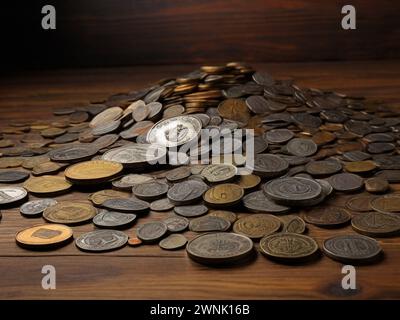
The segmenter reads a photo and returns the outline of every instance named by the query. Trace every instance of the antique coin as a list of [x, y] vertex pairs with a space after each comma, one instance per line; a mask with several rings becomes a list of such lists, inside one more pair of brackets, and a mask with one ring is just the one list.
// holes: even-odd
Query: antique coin
[[235, 184], [220, 184], [211, 188], [204, 193], [203, 198], [208, 205], [216, 207], [231, 206], [236, 204], [240, 201], [244, 194], [244, 190], [239, 186]]
[[14, 204], [24, 200], [28, 195], [27, 191], [23, 188], [19, 187], [0, 187], [0, 206], [4, 206]]
[[271, 178], [280, 176], [287, 172], [289, 168], [289, 163], [285, 160], [277, 155], [265, 154], [256, 154], [254, 161], [254, 173], [262, 177]]
[[346, 205], [347, 208], [353, 211], [360, 212], [364, 212], [373, 211], [372, 207], [371, 206], [371, 201], [376, 198], [374, 196], [366, 195], [356, 195], [347, 200]]
[[307, 173], [308, 173], [313, 176], [320, 176], [331, 175], [339, 172], [342, 170], [342, 166], [339, 161], [333, 160], [324, 160], [320, 161], [312, 161], [306, 164], [305, 168]]
[[281, 233], [269, 235], [265, 237], [260, 240], [260, 250], [263, 254], [269, 258], [278, 260], [286, 262], [301, 260], [312, 257], [318, 250], [318, 245], [315, 240], [310, 237], [301, 234], [284, 232]]
[[101, 160], [92, 160], [75, 164], [69, 167], [65, 171], [65, 176], [67, 180], [73, 183], [80, 184], [89, 184], [106, 182], [120, 174], [124, 167], [119, 163]]
[[139, 174], [129, 174], [124, 176], [117, 180], [112, 181], [113, 188], [117, 190], [124, 191], [131, 191], [133, 186], [140, 184], [154, 181], [154, 178], [150, 176]]
[[42, 214], [45, 209], [58, 203], [56, 200], [48, 198], [43, 198], [45, 199], [34, 200], [24, 203], [20, 208], [20, 213], [25, 216], [32, 217], [34, 217], [42, 215]]
[[155, 242], [161, 239], [166, 234], [168, 230], [167, 225], [163, 222], [159, 221], [155, 221], [153, 222], [149, 222], [142, 225], [137, 229], [137, 237], [143, 241], [143, 242], [148, 243]]
[[91, 252], [104, 252], [109, 251], [116, 250], [125, 246], [128, 240], [128, 236], [124, 233], [120, 231], [108, 229], [102, 230], [97, 230], [86, 233], [77, 238], [75, 242], [76, 246], [81, 250]]
[[130, 213], [143, 213], [148, 211], [150, 206], [149, 207], [149, 203], [142, 200], [137, 199], [133, 198], [112, 198], [114, 199], [109, 199], [107, 200], [102, 203], [102, 207], [103, 207], [112, 211], [116, 211]]
[[156, 200], [150, 203], [150, 210], [155, 211], [166, 211], [170, 210], [174, 208], [174, 204], [170, 202], [171, 201], [167, 198], [164, 198]]
[[350, 221], [351, 217], [347, 210], [340, 207], [328, 206], [322, 206], [324, 207], [319, 207], [306, 211], [303, 217], [306, 222], [312, 224], [316, 225], [320, 227], [335, 227], [343, 225]]
[[20, 171], [0, 171], [0, 183], [18, 183], [24, 181], [29, 177], [29, 173], [28, 172]]
[[158, 181], [151, 181], [153, 182], [149, 182], [135, 185], [132, 189], [133, 194], [138, 198], [143, 200], [150, 201], [157, 199], [161, 197], [165, 196], [168, 191], [169, 187], [167, 183], [162, 182]]
[[242, 261], [250, 256], [253, 251], [253, 242], [248, 237], [234, 233], [218, 232], [216, 233], [205, 233], [189, 241], [186, 248], [188, 256], [195, 261], [204, 264], [221, 264], [232, 263]]
[[236, 221], [233, 226], [233, 231], [240, 234], [244, 235], [252, 239], [259, 239], [267, 235], [277, 232], [281, 228], [282, 224], [280, 220], [273, 215], [265, 214], [254, 214], [241, 218]]
[[245, 174], [239, 176], [237, 181], [234, 182], [236, 183], [246, 191], [247, 191], [251, 190], [255, 188], [260, 184], [261, 180], [261, 179], [259, 176], [251, 174]]
[[323, 251], [326, 255], [335, 260], [348, 264], [356, 264], [373, 262], [381, 255], [382, 251], [381, 247], [377, 241], [368, 237], [360, 235], [343, 235], [330, 238], [324, 241], [323, 246]]
[[41, 225], [33, 226], [20, 231], [16, 235], [16, 240], [17, 244], [24, 248], [29, 249], [45, 249], [47, 250], [52, 248], [59, 247], [68, 243], [72, 239], [73, 233], [72, 229], [66, 226], [58, 224], [43, 224]]
[[169, 232], [181, 232], [187, 229], [189, 225], [189, 220], [183, 217], [177, 216], [172, 216], [162, 221], [167, 225], [167, 228]]
[[231, 224], [230, 222], [222, 218], [207, 215], [207, 216], [202, 217], [193, 219], [190, 221], [189, 228], [191, 231], [198, 232], [207, 232], [226, 231], [230, 228]]
[[169, 200], [173, 203], [177, 205], [181, 205], [190, 204], [202, 198], [203, 193], [208, 189], [208, 186], [203, 182], [192, 180], [187, 180], [189, 181], [180, 182], [173, 185], [168, 191], [167, 196]]
[[43, 214], [43, 218], [47, 221], [53, 223], [57, 223], [69, 225], [80, 224], [85, 223], [91, 221], [93, 217], [97, 214], [97, 210], [89, 203], [81, 201], [76, 201], [72, 202], [68, 201], [63, 201], [48, 207], [44, 210]]
[[351, 221], [353, 229], [359, 233], [369, 236], [374, 237], [386, 237], [395, 235], [400, 232], [400, 217], [393, 214], [384, 213], [378, 212], [367, 212], [353, 217]]
[[274, 213], [276, 214], [289, 212], [290, 208], [286, 206], [278, 204], [267, 198], [263, 191], [256, 191], [243, 196], [243, 205], [249, 210], [253, 212], [259, 212]]
[[166, 175], [166, 178], [169, 182], [174, 183], [179, 182], [186, 178], [188, 178], [191, 174], [191, 168], [188, 166], [184, 166], [174, 169], [170, 170]]
[[101, 206], [106, 200], [113, 199], [126, 198], [130, 198], [131, 194], [124, 192], [113, 190], [105, 189], [107, 190], [101, 190], [94, 193], [89, 196], [88, 199], [96, 206]]
[[59, 162], [66, 162], [70, 163], [82, 161], [87, 160], [93, 157], [99, 150], [95, 147], [90, 145], [80, 144], [82, 145], [76, 144], [78, 145], [73, 145], [56, 149], [49, 152], [49, 156], [52, 161]]
[[112, 107], [106, 109], [102, 112], [97, 115], [91, 120], [90, 125], [93, 128], [101, 126], [110, 122], [118, 120], [122, 115], [124, 110], [119, 107]]
[[367, 160], [363, 161], [355, 161], [347, 163], [346, 163], [344, 167], [347, 172], [355, 173], [359, 174], [366, 173], [373, 171], [377, 168], [376, 164], [372, 161], [370, 160]]
[[371, 193], [383, 193], [387, 192], [390, 188], [390, 186], [387, 180], [381, 177], [375, 177], [367, 179], [366, 179], [364, 183], [365, 183], [365, 190]]
[[174, 209], [175, 213], [181, 216], [190, 218], [193, 217], [197, 217], [205, 214], [208, 212], [208, 208], [204, 205], [200, 204], [198, 205], [191, 205], [175, 206]]
[[304, 233], [306, 229], [306, 225], [304, 221], [304, 220], [297, 216], [292, 215], [289, 215], [285, 216], [281, 216], [280, 219], [283, 223], [282, 232], [296, 233], [300, 234]]
[[93, 218], [94, 225], [100, 228], [117, 229], [121, 229], [130, 227], [136, 219], [136, 215], [134, 214], [122, 213], [113, 211], [103, 210], [98, 211], [100, 212]]
[[360, 190], [363, 186], [363, 179], [357, 175], [350, 173], [338, 173], [328, 178], [328, 181], [331, 185], [336, 191], [345, 192], [354, 192]]
[[232, 180], [235, 176], [237, 172], [237, 168], [235, 166], [228, 164], [211, 164], [204, 168], [201, 173], [209, 182], [214, 183], [226, 182], [227, 181]]
[[287, 150], [291, 155], [305, 157], [310, 156], [316, 153], [318, 149], [318, 147], [314, 141], [309, 139], [297, 138], [293, 138], [295, 139], [290, 140], [286, 146]]
[[161, 240], [159, 244], [160, 247], [165, 250], [176, 250], [185, 247], [188, 241], [185, 236], [184, 236], [180, 234], [172, 234], [167, 237]]
[[209, 216], [213, 216], [222, 218], [228, 221], [232, 224], [237, 220], [237, 216], [234, 212], [221, 210], [216, 210], [209, 213]]
[[287, 129], [273, 129], [268, 131], [264, 134], [264, 136], [265, 140], [269, 143], [274, 144], [279, 144], [284, 143], [288, 141], [294, 137], [294, 133], [291, 131]]
[[370, 204], [372, 209], [383, 213], [392, 213], [396, 214], [400, 213], [400, 194], [389, 194], [384, 196], [376, 197], [371, 199]]
[[36, 177], [32, 177], [24, 183], [24, 188], [29, 192], [35, 195], [39, 196], [54, 195], [63, 193], [68, 191], [73, 185], [64, 179], [66, 178], [59, 176], [49, 176], [45, 175], [45, 176]]

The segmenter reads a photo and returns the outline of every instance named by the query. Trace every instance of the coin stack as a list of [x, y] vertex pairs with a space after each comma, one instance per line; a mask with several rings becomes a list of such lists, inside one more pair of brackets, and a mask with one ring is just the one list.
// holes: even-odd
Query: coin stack
[[[165, 79], [144, 89], [114, 95], [101, 102], [92, 103], [84, 107], [55, 109], [53, 120], [12, 123], [1, 131], [0, 144], [0, 206], [4, 209], [19, 206], [21, 215], [34, 221], [43, 221], [17, 233], [16, 240], [21, 247], [31, 250], [51, 250], [67, 244], [73, 239], [74, 225], [94, 223], [95, 229], [75, 239], [77, 249], [93, 252], [116, 250], [126, 245], [135, 246], [158, 243], [163, 250], [186, 249], [188, 257], [201, 264], [225, 264], [240, 263], [256, 256], [255, 245], [265, 257], [284, 263], [297, 262], [317, 258], [319, 249], [328, 257], [344, 263], [369, 263], [378, 261], [382, 253], [381, 245], [373, 238], [398, 236], [400, 232], [400, 195], [393, 191], [391, 184], [400, 183], [400, 114], [383, 103], [331, 91], [299, 87], [291, 79], [276, 80], [269, 73], [254, 70], [243, 63], [232, 62], [225, 65], [206, 66], [176, 78]], [[306, 233], [308, 224], [327, 229], [332, 234], [320, 244]], [[337, 236], [334, 231], [350, 223], [353, 231]], [[60, 200], [59, 196], [73, 191], [77, 200]], [[347, 196], [346, 206], [333, 205], [335, 198]], [[81, 190], [94, 190], [86, 201]], [[208, 139], [198, 139], [206, 131], [211, 134]], [[140, 221], [145, 214], [148, 218], [146, 224]], [[227, 140], [225, 135], [234, 134], [234, 139]], [[220, 153], [213, 152], [216, 144]]]

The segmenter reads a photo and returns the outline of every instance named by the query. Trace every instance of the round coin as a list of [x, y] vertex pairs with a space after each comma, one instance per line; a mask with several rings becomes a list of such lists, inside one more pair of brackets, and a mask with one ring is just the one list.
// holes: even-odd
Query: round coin
[[48, 207], [44, 210], [43, 215], [44, 219], [49, 222], [70, 225], [82, 224], [91, 221], [93, 217], [97, 214], [97, 210], [90, 203], [74, 201], [74, 202], [64, 201]]
[[328, 181], [331, 185], [336, 191], [345, 192], [354, 192], [359, 190], [363, 187], [364, 183], [363, 184], [363, 179], [357, 175], [349, 173], [340, 173], [332, 176], [328, 178]]
[[29, 177], [29, 173], [28, 172], [20, 171], [0, 171], [0, 183], [18, 183], [24, 181]]
[[209, 165], [202, 170], [201, 175], [205, 177], [208, 181], [212, 183], [216, 183], [228, 181], [235, 177], [236, 173], [237, 173], [237, 169], [235, 166], [228, 164], [211, 164], [213, 165]]
[[24, 203], [20, 208], [20, 213], [25, 216], [32, 217], [38, 216], [42, 215], [42, 214], [45, 209], [58, 203], [57, 201], [53, 199], [46, 198], [44, 199], [34, 200]]
[[370, 202], [372, 209], [384, 213], [393, 213], [397, 214], [400, 213], [400, 194], [388, 194], [390, 195], [386, 195], [378, 197], [373, 198]]
[[168, 199], [173, 203], [179, 205], [183, 205], [192, 203], [200, 199], [204, 193], [209, 187], [203, 182], [192, 180], [186, 181], [174, 184], [168, 191], [167, 194]]
[[228, 221], [232, 224], [237, 220], [237, 216], [234, 212], [221, 210], [216, 210], [209, 213], [210, 217], [211, 216], [219, 217], [224, 219]]
[[342, 170], [342, 166], [339, 161], [333, 160], [324, 160], [320, 161], [312, 161], [305, 165], [306, 172], [313, 176], [318, 176], [331, 175], [337, 173]]
[[377, 197], [366, 195], [357, 195], [347, 200], [346, 205], [347, 208], [353, 211], [360, 212], [366, 212], [371, 211], [373, 210], [371, 206], [371, 201]]
[[280, 213], [284, 213], [289, 212], [290, 208], [286, 206], [277, 204], [271, 200], [267, 198], [265, 194], [261, 191], [256, 191], [243, 196], [243, 205], [249, 210], [253, 212], [257, 212], [276, 213], [276, 214]]
[[107, 190], [104, 190], [98, 191], [90, 195], [88, 198], [95, 206], [101, 206], [106, 200], [113, 199], [126, 198], [130, 198], [131, 194], [124, 192], [106, 189]]
[[271, 178], [280, 176], [287, 172], [289, 168], [289, 163], [285, 160], [277, 155], [265, 154], [256, 154], [254, 161], [254, 173], [262, 177]]
[[200, 204], [201, 205], [193, 205], [175, 206], [174, 209], [175, 213], [181, 216], [188, 217], [197, 217], [205, 214], [208, 212], [208, 208], [204, 205]]
[[24, 200], [28, 195], [27, 191], [23, 188], [19, 187], [0, 187], [0, 206], [6, 206], [17, 203]]
[[318, 148], [317, 144], [312, 140], [308, 139], [299, 138], [295, 138], [291, 140], [290, 140], [286, 146], [287, 150], [291, 155], [303, 157], [311, 156], [317, 152]]
[[29, 249], [49, 249], [59, 247], [63, 245], [68, 243], [73, 237], [73, 233], [72, 229], [66, 226], [58, 224], [43, 224], [41, 225], [33, 226], [20, 231], [16, 235], [16, 240], [17, 244], [24, 248]]
[[184, 236], [180, 234], [172, 234], [167, 237], [161, 240], [159, 244], [160, 247], [165, 250], [176, 250], [185, 247], [188, 241], [185, 236]]
[[304, 220], [297, 216], [291, 215], [287, 215], [289, 216], [284, 216], [280, 217], [280, 218], [283, 223], [282, 233], [283, 232], [296, 233], [300, 234], [304, 233], [306, 229], [306, 225]]
[[127, 228], [132, 225], [136, 218], [135, 214], [122, 213], [113, 211], [104, 210], [100, 210], [100, 211], [93, 219], [94, 225], [100, 228], [115, 229], [120, 229]]
[[38, 177], [32, 177], [24, 183], [24, 188], [33, 194], [37, 196], [56, 195], [66, 192], [72, 187], [71, 183], [65, 180], [65, 178], [60, 176], [49, 176], [46, 175]]
[[142, 200], [137, 199], [133, 198], [115, 198], [113, 199], [109, 199], [103, 202], [102, 205], [103, 207], [112, 211], [116, 211], [130, 213], [140, 213], [147, 212], [149, 209], [149, 203]]
[[189, 225], [189, 220], [183, 217], [175, 216], [171, 217], [170, 217], [162, 221], [167, 225], [167, 227], [169, 232], [181, 232], [185, 230], [186, 230]]
[[150, 210], [155, 211], [166, 211], [170, 210], [174, 208], [174, 204], [170, 202], [171, 201], [167, 198], [163, 198], [163, 199], [156, 200], [150, 203]]
[[239, 186], [235, 184], [221, 184], [213, 187], [206, 191], [203, 196], [204, 201], [209, 205], [214, 207], [231, 206], [236, 204], [240, 201], [244, 194], [244, 190]]
[[56, 149], [49, 152], [49, 156], [52, 161], [59, 162], [65, 162], [70, 163], [77, 162], [90, 159], [98, 152], [98, 149], [94, 146], [82, 144], [83, 145], [73, 145]]
[[158, 181], [151, 181], [153, 182], [149, 182], [135, 185], [132, 189], [133, 194], [138, 198], [143, 200], [150, 201], [157, 199], [161, 197], [165, 196], [170, 186], [166, 183]]
[[400, 217], [393, 214], [384, 213], [378, 212], [367, 212], [353, 217], [351, 221], [353, 229], [359, 233], [369, 236], [374, 237], [386, 237], [395, 235], [400, 232]]
[[102, 230], [97, 230], [86, 233], [82, 235], [76, 239], [75, 243], [78, 248], [83, 251], [94, 252], [104, 252], [109, 251], [116, 250], [126, 245], [128, 240], [128, 236], [124, 233], [120, 231], [108, 229]]
[[65, 171], [65, 176], [67, 180], [73, 183], [80, 184], [89, 184], [100, 183], [108, 181], [115, 177], [123, 170], [123, 166], [119, 163], [101, 160], [92, 160], [75, 164], [69, 167]]
[[308, 223], [316, 225], [320, 227], [335, 227], [343, 225], [350, 221], [351, 217], [347, 210], [343, 209], [343, 208], [331, 206], [327, 207], [326, 205], [322, 207], [314, 208], [308, 211], [304, 215], [304, 220]]
[[282, 224], [280, 220], [273, 215], [265, 214], [252, 214], [252, 215], [241, 218], [236, 221], [233, 226], [233, 231], [240, 234], [244, 235], [252, 239], [259, 239], [265, 236], [276, 232], [280, 229]]
[[229, 221], [219, 217], [216, 217], [207, 215], [207, 216], [202, 217], [194, 219], [190, 221], [189, 228], [191, 231], [198, 232], [207, 232], [226, 231], [230, 228], [231, 224]]
[[168, 230], [167, 225], [163, 222], [159, 221], [155, 221], [153, 222], [149, 222], [142, 225], [137, 229], [137, 237], [141, 240], [146, 243], [149, 243], [154, 242], [159, 240], [166, 234]]

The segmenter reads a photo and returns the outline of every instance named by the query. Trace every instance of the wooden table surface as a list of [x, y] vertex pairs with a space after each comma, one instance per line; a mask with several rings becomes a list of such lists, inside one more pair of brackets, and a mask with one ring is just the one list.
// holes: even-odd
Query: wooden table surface
[[[244, 265], [227, 268], [211, 268], [194, 263], [186, 255], [185, 250], [167, 252], [154, 245], [148, 245], [135, 248], [127, 247], [114, 252], [102, 254], [90, 254], [79, 251], [73, 243], [55, 251], [35, 252], [22, 249], [15, 244], [14, 235], [18, 230], [41, 222], [42, 218], [34, 219], [23, 218], [16, 209], [2, 210], [3, 217], [0, 223], [0, 299], [88, 299], [92, 298], [111, 299], [341, 299], [375, 299], [400, 298], [400, 238], [378, 239], [385, 252], [383, 261], [374, 265], [357, 267], [357, 290], [345, 290], [341, 289], [342, 265], [324, 256], [313, 262], [305, 265], [289, 266], [272, 262], [259, 254], [256, 259]], [[85, 105], [90, 101], [99, 101], [112, 94], [140, 88], [161, 78], [179, 75], [195, 68], [190, 65], [103, 69], [57, 70], [9, 75], [0, 79], [0, 125], [4, 126], [12, 120], [50, 119], [53, 107]], [[349, 94], [363, 95], [371, 99], [383, 100], [394, 106], [400, 106], [400, 61], [366, 61], [362, 62], [289, 64], [261, 64], [254, 67], [268, 70], [277, 78], [294, 78], [299, 85], [336, 90]], [[41, 286], [42, 275], [41, 270], [44, 265], [52, 265], [56, 268], [57, 290], [44, 290]], [[324, 239], [337, 234], [353, 233], [350, 227], [334, 230], [326, 230], [309, 225], [309, 234], [321, 245]], [[93, 224], [73, 227], [75, 237], [94, 229]], [[84, 199], [88, 194], [72, 193], [56, 199]], [[170, 213], [154, 213], [140, 221], [166, 218]], [[343, 205], [349, 196], [336, 196], [331, 202], [337, 205]], [[194, 236], [187, 231], [188, 238]]]

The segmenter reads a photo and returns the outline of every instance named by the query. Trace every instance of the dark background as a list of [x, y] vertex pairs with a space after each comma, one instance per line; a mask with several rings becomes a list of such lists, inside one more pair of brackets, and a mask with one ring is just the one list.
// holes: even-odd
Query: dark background
[[[205, 63], [222, 62], [233, 60], [251, 62], [314, 61], [342, 60], [391, 59], [400, 57], [400, 2], [395, 0], [355, 0], [347, 1], [325, 0], [151, 0], [69, 0], [25, 1], [15, 0], [2, 3], [0, 8], [2, 55], [0, 67], [4, 70], [13, 69], [126, 66], [131, 65]], [[341, 25], [341, 7], [346, 4], [355, 5], [357, 12], [357, 30], [342, 30]], [[43, 30], [41, 26], [41, 7], [46, 4], [53, 4], [57, 11], [57, 30]]]

